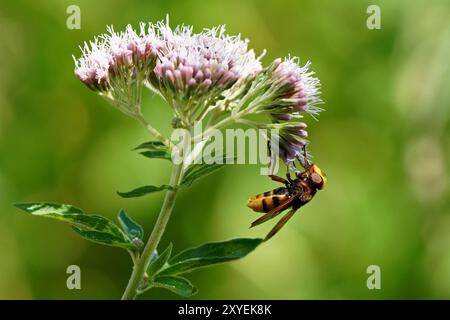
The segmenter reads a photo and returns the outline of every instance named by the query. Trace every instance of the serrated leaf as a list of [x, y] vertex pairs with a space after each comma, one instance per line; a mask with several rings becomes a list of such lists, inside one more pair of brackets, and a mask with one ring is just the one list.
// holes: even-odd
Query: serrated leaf
[[144, 196], [151, 193], [158, 192], [165, 190], [170, 190], [171, 186], [167, 185], [155, 186], [148, 185], [146, 186], [139, 187], [128, 192], [117, 192], [118, 195], [124, 198], [128, 198], [139, 197]]
[[173, 257], [165, 268], [158, 273], [160, 275], [175, 275], [190, 272], [198, 268], [205, 267], [212, 265], [242, 258], [258, 247], [263, 241], [263, 239], [257, 239], [239, 238], [223, 242], [206, 243], [198, 247], [192, 248], [185, 250]]
[[184, 297], [189, 297], [197, 293], [198, 291], [194, 285], [187, 279], [182, 277], [172, 276], [157, 276], [153, 281], [153, 286], [167, 289], [175, 293]]
[[169, 259], [171, 255], [172, 249], [172, 243], [170, 243], [168, 247], [164, 250], [164, 252], [160, 255], [151, 263], [147, 269], [147, 273], [151, 276], [155, 275], [162, 268], [163, 268], [166, 263]]
[[[120, 228], [111, 221], [103, 216], [92, 214], [86, 214], [80, 209], [70, 205], [65, 204], [47, 203], [21, 203], [14, 205], [18, 208], [33, 215], [41, 216], [58, 220], [68, 223], [74, 227], [79, 234], [79, 230], [93, 241], [100, 243], [112, 245], [117, 247], [128, 248], [134, 248], [134, 246], [129, 238], [124, 234]], [[96, 238], [101, 239], [99, 240], [92, 240]], [[100, 241], [102, 238], [105, 241]]]
[[[216, 161], [211, 164], [194, 164], [189, 167], [186, 171], [183, 179], [181, 185], [184, 186], [189, 186], [197, 179], [210, 174], [220, 169], [226, 165], [228, 159], [232, 158], [225, 156], [220, 156], [220, 161]], [[223, 162], [221, 163], [215, 163], [217, 162]]]
[[141, 226], [128, 216], [126, 212], [122, 209], [119, 213], [118, 215], [118, 219], [121, 226], [124, 231], [129, 237], [131, 239], [138, 238], [142, 240], [144, 235], [144, 230]]

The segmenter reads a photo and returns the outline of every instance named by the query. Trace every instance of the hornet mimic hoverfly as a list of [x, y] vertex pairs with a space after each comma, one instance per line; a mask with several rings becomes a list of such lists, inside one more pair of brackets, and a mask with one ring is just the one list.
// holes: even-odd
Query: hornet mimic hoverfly
[[323, 188], [327, 181], [325, 173], [315, 164], [309, 163], [306, 157], [306, 151], [304, 150], [305, 154], [303, 166], [305, 171], [296, 173], [296, 178], [292, 179], [289, 173], [287, 173], [287, 179], [282, 178], [274, 175], [270, 175], [271, 179], [284, 184], [285, 186], [249, 198], [247, 206], [257, 212], [264, 212], [265, 214], [251, 224], [251, 227], [261, 224], [275, 217], [285, 210], [291, 207], [291, 210], [284, 216], [280, 220], [267, 235], [265, 240], [269, 239], [277, 233], [295, 213], [298, 209], [307, 203], [313, 198], [317, 191]]

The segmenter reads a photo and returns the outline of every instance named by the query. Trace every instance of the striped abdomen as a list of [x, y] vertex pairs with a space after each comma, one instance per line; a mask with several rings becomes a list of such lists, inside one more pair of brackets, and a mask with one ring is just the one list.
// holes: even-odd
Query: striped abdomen
[[273, 209], [277, 207], [284, 202], [290, 197], [289, 192], [287, 188], [281, 187], [249, 198], [248, 201], [247, 206], [257, 212], [262, 212], [266, 213]]

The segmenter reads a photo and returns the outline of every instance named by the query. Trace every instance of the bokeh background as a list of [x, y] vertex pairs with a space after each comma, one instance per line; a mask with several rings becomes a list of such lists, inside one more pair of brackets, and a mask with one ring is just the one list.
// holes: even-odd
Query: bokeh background
[[[311, 61], [322, 84], [326, 110], [317, 122], [308, 117], [311, 148], [315, 160], [327, 173], [330, 183], [276, 237], [243, 260], [194, 272], [189, 277], [199, 288], [198, 299], [281, 299], [354, 298], [359, 299], [450, 298], [450, 210], [449, 193], [450, 135], [449, 118], [450, 96], [450, 6], [447, 0], [421, 1], [299, 1], [295, 0], [251, 1], [26, 1], [1, 1], [0, 13], [0, 299], [115, 299], [120, 297], [130, 274], [130, 261], [125, 251], [88, 242], [75, 235], [68, 225], [23, 214], [12, 206], [13, 202], [50, 201], [74, 204], [92, 213], [102, 213], [113, 220], [121, 207], [149, 230], [162, 203], [163, 193], [135, 199], [121, 199], [115, 193], [143, 185], [167, 183], [170, 172], [169, 164], [160, 160], [149, 160], [129, 150], [150, 138], [140, 126], [107, 105], [105, 101], [84, 87], [73, 74], [72, 54], [79, 55], [78, 45], [103, 31], [111, 23], [120, 31], [129, 23], [161, 20], [169, 13], [172, 26], [181, 23], [194, 25], [196, 30], [225, 23], [229, 33], [243, 33], [257, 53], [267, 48], [264, 64], [277, 57], [292, 54]], [[218, 241], [235, 237], [261, 237], [270, 229], [270, 224], [249, 230], [248, 225], [257, 216], [245, 206], [248, 196], [273, 188], [277, 185], [259, 174], [258, 165], [234, 165], [201, 180], [179, 196], [171, 222], [161, 244], [164, 248], [172, 240], [176, 251], [208, 241]], [[148, 91], [144, 97], [145, 114], [163, 132], [170, 133], [171, 110]], [[82, 290], [66, 289], [66, 267], [72, 264], [80, 265], [82, 272]], [[366, 26], [367, 6], [375, 3], [381, 7], [381, 30], [369, 30]], [[81, 30], [68, 30], [66, 9], [71, 3], [81, 7]], [[368, 265], [378, 265], [381, 269], [381, 290], [367, 290]], [[169, 292], [157, 289], [145, 294], [143, 298], [178, 298]]]

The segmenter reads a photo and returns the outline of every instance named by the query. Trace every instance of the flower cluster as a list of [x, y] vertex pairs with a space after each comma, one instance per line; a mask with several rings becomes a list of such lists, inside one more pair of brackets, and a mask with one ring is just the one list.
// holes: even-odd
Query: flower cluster
[[[163, 97], [174, 110], [176, 125], [188, 128], [193, 126], [195, 122], [210, 118], [208, 124], [212, 126], [227, 123], [226, 118], [258, 126], [276, 126], [279, 130], [280, 157], [292, 168], [295, 160], [301, 161], [307, 135], [306, 126], [303, 122], [294, 122], [290, 120], [302, 118], [306, 112], [314, 117], [322, 110], [316, 106], [322, 102], [319, 96], [320, 82], [309, 69], [309, 63], [301, 67], [297, 58], [276, 59], [267, 68], [263, 68], [260, 59], [253, 50], [248, 48], [248, 40], [226, 34], [223, 26], [194, 33], [192, 27], [182, 26], [171, 29], [167, 21], [154, 24], [141, 23], [139, 33], [129, 25], [124, 32], [115, 32], [112, 27], [108, 27], [108, 33], [97, 38], [82, 48], [82, 56], [75, 60], [75, 74], [89, 88], [105, 96], [119, 109], [131, 115], [140, 112], [141, 88], [145, 85]], [[265, 114], [269, 116], [268, 121], [255, 123], [248, 119], [254, 114]]]
[[283, 61], [280, 59], [276, 59], [273, 64], [273, 69], [272, 76], [274, 81], [274, 85], [277, 89], [274, 99], [268, 109], [273, 117], [278, 120], [289, 120], [293, 118], [298, 118], [301, 112], [307, 112], [311, 114], [316, 114], [322, 110], [315, 105], [321, 103], [319, 96], [319, 80], [311, 76], [315, 73], [309, 71], [310, 62], [301, 68], [298, 64], [298, 58], [287, 59]]
[[135, 108], [139, 102], [141, 89], [144, 81], [155, 65], [160, 44], [155, 32], [153, 25], [140, 24], [140, 33], [137, 33], [129, 24], [124, 32], [115, 32], [112, 27], [108, 27], [108, 33], [103, 35], [84, 45], [82, 49], [82, 55], [79, 59], [75, 59], [75, 73], [81, 82], [91, 89], [100, 93], [107, 97], [118, 107], [123, 111], [128, 113], [130, 108]]
[[85, 84], [89, 88], [95, 91], [105, 91], [110, 88], [109, 75], [109, 66], [111, 57], [104, 43], [96, 39], [88, 45], [86, 42], [84, 48], [81, 48], [82, 52], [82, 57], [77, 60], [74, 57], [75, 63], [75, 73], [79, 80]]
[[251, 84], [249, 88], [241, 91], [240, 103], [236, 107], [244, 109], [237, 112], [249, 116], [256, 114], [264, 114], [269, 116], [271, 123], [265, 124], [258, 122], [254, 126], [278, 129], [277, 139], [279, 146], [279, 155], [290, 168], [295, 170], [294, 163], [297, 159], [302, 164], [308, 159], [303, 159], [304, 149], [307, 143], [306, 139], [307, 135], [306, 124], [298, 121], [306, 113], [315, 117], [322, 109], [316, 106], [322, 102], [319, 96], [320, 81], [313, 77], [313, 72], [309, 70], [310, 62], [301, 67], [298, 62], [298, 58], [288, 58], [284, 60], [280, 59], [274, 60], [271, 65], [262, 71]]
[[[311, 77], [314, 73], [309, 70], [310, 62], [300, 68], [297, 58], [282, 60], [278, 59], [273, 62], [271, 75], [269, 77], [273, 79], [273, 84], [276, 89], [274, 93], [275, 96], [271, 102], [265, 109], [271, 116], [275, 122], [284, 121], [302, 117], [301, 113], [306, 112], [314, 116], [318, 114], [322, 109], [316, 106], [322, 102], [319, 96], [319, 87], [320, 83], [317, 78]], [[279, 155], [284, 161], [288, 167], [294, 168], [295, 159], [303, 164], [308, 159], [303, 159], [304, 154], [303, 151], [306, 146], [307, 142], [304, 138], [307, 138], [306, 124], [302, 122], [288, 122], [280, 129], [279, 138]]]
[[303, 151], [307, 144], [306, 138], [307, 138], [306, 124], [302, 122], [295, 122], [288, 125], [283, 126], [279, 133], [279, 155], [281, 159], [285, 162], [288, 167], [293, 168], [295, 160], [299, 160], [303, 164], [307, 159], [302, 158], [304, 157]]
[[158, 28], [163, 46], [159, 54], [159, 59], [154, 70], [149, 79], [152, 86], [158, 89], [169, 103], [174, 107], [177, 115], [189, 124], [196, 120], [200, 119], [209, 106], [213, 105], [220, 98], [222, 93], [233, 86], [239, 81], [254, 76], [263, 69], [253, 50], [248, 50], [248, 40], [241, 40], [239, 36], [230, 36], [225, 34], [224, 26], [207, 30], [198, 34], [194, 34], [191, 27], [182, 26], [173, 30], [166, 24], [159, 23]]

